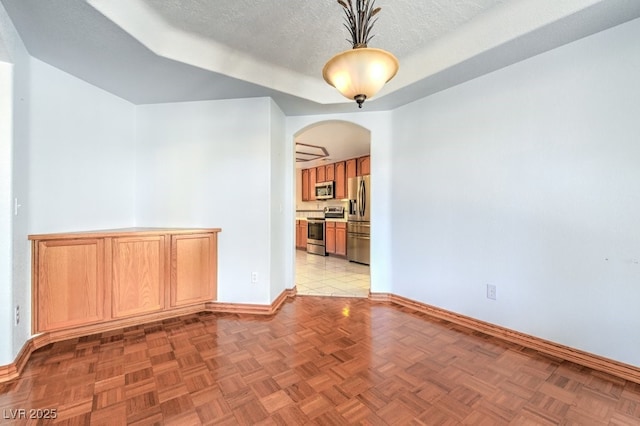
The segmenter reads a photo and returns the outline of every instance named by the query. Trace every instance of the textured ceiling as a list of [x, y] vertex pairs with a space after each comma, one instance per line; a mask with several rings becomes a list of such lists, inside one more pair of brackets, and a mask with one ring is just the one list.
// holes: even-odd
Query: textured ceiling
[[[271, 96], [287, 115], [357, 112], [355, 103], [343, 98], [322, 80], [321, 70], [326, 60], [338, 52], [349, 48], [342, 22], [342, 8], [333, 0], [0, 0], [31, 55], [90, 83], [136, 104]], [[370, 46], [388, 49], [400, 59], [400, 71], [374, 99], [366, 100], [364, 111], [388, 110], [640, 16], [640, 0], [377, 0], [376, 5], [382, 7]]]
[[[312, 77], [318, 77], [326, 61], [336, 53], [351, 48], [346, 30], [343, 26], [344, 16], [341, 6], [334, 0], [297, 1], [281, 0], [258, 2], [251, 0], [214, 1], [208, 0], [142, 0], [171, 26], [215, 41], [269, 63], [297, 71]], [[370, 47], [378, 47], [392, 52], [401, 59], [424, 47], [433, 40], [453, 31], [504, 0], [470, 0], [392, 1], [377, 0], [376, 5], [383, 7], [374, 28]]]

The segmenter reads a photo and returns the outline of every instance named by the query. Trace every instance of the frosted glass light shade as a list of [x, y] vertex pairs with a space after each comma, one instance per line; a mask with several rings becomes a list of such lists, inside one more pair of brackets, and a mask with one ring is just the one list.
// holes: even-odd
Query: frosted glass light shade
[[372, 97], [390, 80], [396, 75], [399, 66], [397, 58], [393, 54], [381, 49], [363, 47], [345, 51], [334, 56], [326, 64], [323, 69], [323, 77], [327, 83], [333, 86], [348, 99], [353, 99], [362, 94], [368, 99]]

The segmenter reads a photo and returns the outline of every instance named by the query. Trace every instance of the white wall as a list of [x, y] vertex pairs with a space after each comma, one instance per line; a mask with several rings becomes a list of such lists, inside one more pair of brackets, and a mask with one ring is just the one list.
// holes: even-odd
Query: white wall
[[[0, 340], [0, 366], [12, 362], [30, 333], [29, 314], [30, 265], [29, 244], [26, 238], [28, 219], [26, 212], [21, 210], [18, 216], [14, 216], [13, 205], [14, 196], [21, 200], [27, 192], [28, 178], [28, 159], [25, 154], [27, 148], [28, 110], [25, 100], [28, 96], [29, 78], [29, 56], [4, 8], [0, 4], [0, 60], [6, 61], [0, 65], [0, 163], [0, 189], [0, 223], [2, 228], [0, 234], [6, 238], [0, 238]], [[14, 309], [15, 305], [20, 305], [22, 318], [19, 325], [14, 326]]]
[[29, 222], [28, 197], [30, 177], [29, 146], [29, 98], [31, 69], [30, 58], [23, 46], [16, 50], [14, 56], [15, 60], [13, 80], [13, 98], [12, 107], [13, 123], [12, 200], [17, 199], [18, 205], [17, 214], [13, 210], [12, 257], [12, 275], [13, 289], [11, 310], [13, 319], [15, 306], [20, 306], [20, 323], [14, 327], [13, 340], [13, 356], [17, 355], [23, 344], [30, 336], [31, 300], [31, 259], [30, 255], [31, 245], [27, 238]]
[[[0, 355], [0, 365], [11, 363], [30, 335], [31, 302], [30, 253], [28, 234], [130, 226], [134, 225], [133, 210], [134, 146], [133, 105], [37, 60], [31, 59], [21, 44], [14, 51], [13, 93], [11, 106], [12, 126], [12, 150], [8, 158], [12, 166], [6, 169], [11, 176], [10, 212], [13, 216], [13, 199], [17, 198], [20, 205], [17, 215], [12, 217], [11, 264], [10, 293], [2, 301], [0, 323], [10, 327], [12, 338], [3, 339], [7, 353]], [[20, 325], [13, 326], [14, 310], [15, 305], [20, 305]]]
[[[137, 111], [137, 154], [136, 217], [138, 226], [187, 227], [221, 227], [219, 238], [218, 300], [225, 302], [270, 304], [270, 266], [271, 156], [271, 100], [265, 98], [220, 101], [193, 102], [138, 106]], [[251, 284], [251, 272], [258, 272], [258, 283]]]
[[30, 115], [31, 119], [30, 130], [30, 233], [43, 233], [126, 227], [134, 225], [135, 131], [135, 110], [132, 104], [91, 85], [36, 59], [32, 59], [32, 70]]
[[[389, 161], [394, 138], [392, 131], [392, 112], [373, 112], [359, 111], [352, 114], [337, 114], [287, 117], [287, 133], [286, 138], [288, 155], [294, 159], [294, 136], [306, 127], [322, 121], [333, 120], [339, 120], [351, 122], [371, 131], [371, 200], [371, 263], [370, 267], [371, 279], [371, 291], [383, 293], [391, 291], [391, 272], [393, 265], [391, 246], [391, 214], [394, 209], [391, 205], [392, 188], [391, 183], [391, 162]], [[291, 201], [287, 209], [292, 215], [288, 219], [292, 232], [295, 225], [295, 218], [294, 214], [296, 207], [295, 188], [296, 176], [292, 165], [289, 190], [291, 195]], [[291, 274], [296, 270], [292, 265]], [[291, 238], [291, 247], [295, 241]]]
[[0, 62], [0, 233], [3, 237], [0, 243], [0, 339], [8, 344], [0, 345], [0, 365], [8, 364], [13, 358], [12, 338], [13, 334], [12, 325], [12, 248], [11, 239], [5, 237], [12, 234], [12, 215], [11, 211], [12, 197], [12, 134], [13, 122], [12, 118], [13, 84], [13, 66], [5, 62]]
[[294, 277], [286, 274], [289, 269], [287, 263], [291, 259], [294, 248], [291, 242], [294, 237], [290, 232], [291, 228], [286, 220], [285, 207], [289, 204], [291, 177], [287, 172], [293, 164], [293, 159], [286, 150], [285, 118], [284, 114], [273, 100], [270, 100], [270, 130], [271, 148], [270, 157], [271, 161], [270, 170], [271, 187], [270, 192], [270, 279], [270, 303], [274, 300], [286, 289], [295, 287]]
[[[640, 188], [640, 119], [640, 19], [554, 50], [395, 110], [393, 114], [394, 138], [391, 153], [393, 195], [390, 201], [392, 210], [393, 293], [640, 367], [640, 310], [640, 225]], [[497, 301], [487, 300], [485, 284], [497, 285]]]
[[[12, 64], [10, 68], [3, 66], [0, 88], [2, 109], [2, 159], [7, 162], [1, 169], [0, 186], [3, 190], [0, 196], [1, 224], [10, 226], [1, 234], [12, 238], [1, 238], [0, 251], [9, 253], [0, 257], [9, 264], [9, 270], [1, 268], [0, 297], [0, 366], [11, 363], [30, 335], [31, 300], [30, 253], [28, 234], [128, 226], [134, 225], [134, 109], [133, 105], [29, 56], [4, 9], [0, 5], [0, 37], [3, 55], [7, 55]], [[14, 308], [20, 306], [20, 324], [14, 327]], [[14, 197], [21, 206], [15, 216], [13, 205]]]

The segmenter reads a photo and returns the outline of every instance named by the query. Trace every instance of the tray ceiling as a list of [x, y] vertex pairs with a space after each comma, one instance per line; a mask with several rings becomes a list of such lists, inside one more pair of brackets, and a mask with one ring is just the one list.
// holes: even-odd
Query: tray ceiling
[[[31, 55], [136, 104], [271, 96], [288, 115], [355, 111], [355, 103], [343, 98], [322, 80], [321, 67], [334, 54], [349, 48], [346, 31], [342, 26], [342, 10], [335, 0], [273, 0], [269, 1], [239, 0], [1, 0]], [[382, 110], [396, 107], [580, 38], [640, 16], [640, 2], [633, 0], [430, 0], [419, 1], [377, 0], [376, 4], [382, 7], [370, 46], [389, 50], [400, 59], [400, 72], [376, 98], [367, 101], [366, 110]]]

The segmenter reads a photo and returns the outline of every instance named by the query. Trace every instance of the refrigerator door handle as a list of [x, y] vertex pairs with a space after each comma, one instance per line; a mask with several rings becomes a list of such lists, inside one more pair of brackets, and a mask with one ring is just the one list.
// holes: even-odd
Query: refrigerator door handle
[[358, 183], [358, 207], [357, 205], [358, 211], [357, 213], [360, 218], [362, 215], [362, 210], [361, 206], [362, 200], [362, 192], [361, 194], [362, 188], [362, 182], [359, 178]]
[[366, 210], [366, 196], [367, 196], [366, 192], [366, 188], [364, 178], [361, 182], [362, 188], [362, 194], [361, 198], [362, 202], [361, 212], [361, 216], [364, 217]]

